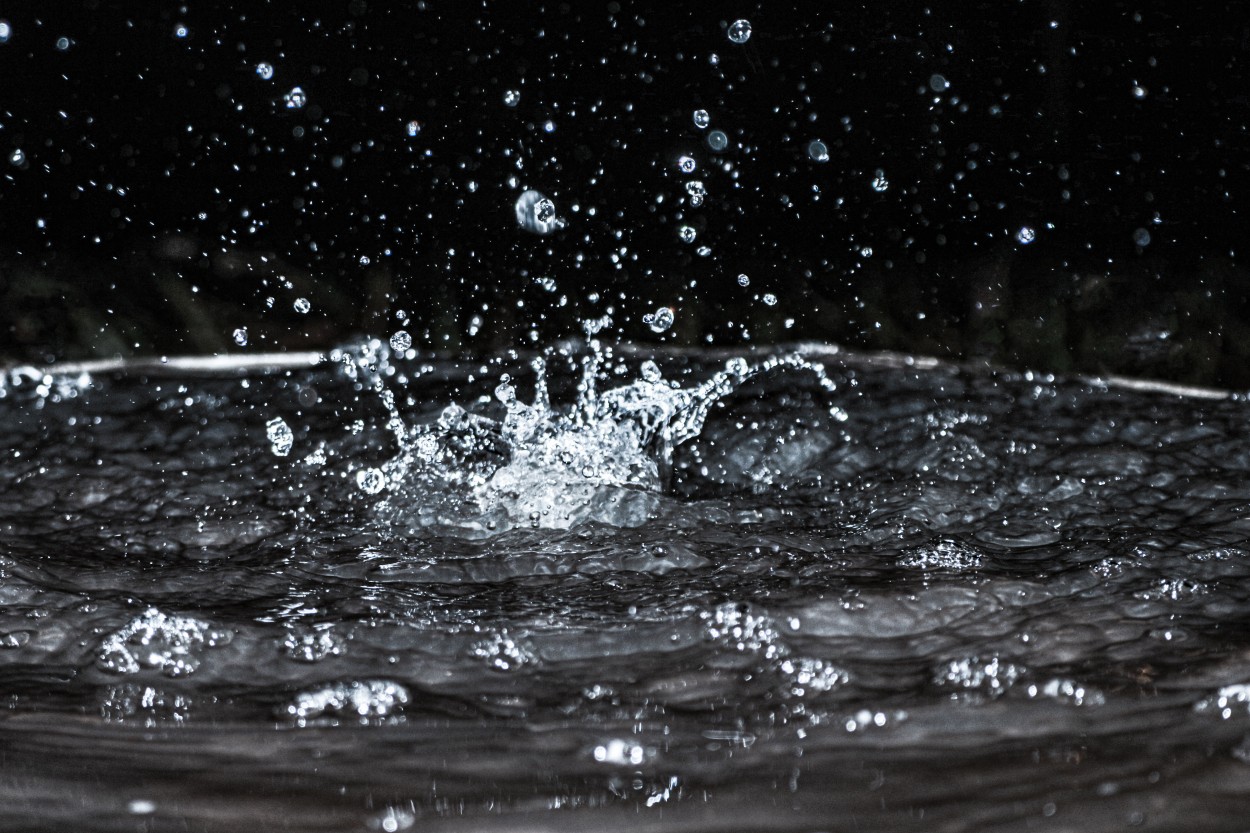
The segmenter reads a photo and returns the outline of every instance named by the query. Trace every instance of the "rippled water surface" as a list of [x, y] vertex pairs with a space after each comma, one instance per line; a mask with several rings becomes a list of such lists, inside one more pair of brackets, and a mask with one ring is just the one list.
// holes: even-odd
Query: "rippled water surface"
[[[1244, 398], [1204, 399], [1087, 383], [824, 354], [826, 381], [794, 364], [725, 378], [726, 355], [657, 354], [653, 369], [623, 350], [580, 401], [601, 404], [641, 375], [702, 393], [706, 419], [691, 438], [642, 426], [666, 400], [644, 385], [607, 406], [577, 411], [578, 356], [548, 358], [552, 406], [543, 410], [527, 360], [326, 362], [308, 369], [197, 372], [149, 367], [91, 374], [10, 373], [0, 399], [0, 820], [3, 830], [620, 830], [678, 831], [1243, 830], [1250, 822], [1250, 447]], [[494, 394], [504, 372], [516, 385]]]

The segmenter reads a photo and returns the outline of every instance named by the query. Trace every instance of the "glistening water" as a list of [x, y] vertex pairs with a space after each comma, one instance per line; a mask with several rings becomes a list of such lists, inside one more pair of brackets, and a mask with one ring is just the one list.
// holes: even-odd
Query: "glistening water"
[[1250, 815], [1250, 451], [1245, 398], [1207, 399], [1080, 380], [994, 372], [820, 351], [747, 355], [566, 346], [538, 355], [452, 363], [372, 343], [349, 347], [310, 367], [221, 369], [150, 365], [89, 372], [11, 370], [0, 388], [0, 800], [6, 830], [551, 830], [744, 831], [1243, 830]]

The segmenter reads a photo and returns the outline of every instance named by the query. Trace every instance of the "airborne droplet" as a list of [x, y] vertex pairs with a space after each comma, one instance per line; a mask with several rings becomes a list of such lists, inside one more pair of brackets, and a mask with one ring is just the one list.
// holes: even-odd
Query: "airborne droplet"
[[739, 19], [729, 26], [728, 32], [728, 36], [731, 42], [741, 45], [746, 43], [750, 38], [752, 34], [752, 28], [750, 22], [744, 19]]

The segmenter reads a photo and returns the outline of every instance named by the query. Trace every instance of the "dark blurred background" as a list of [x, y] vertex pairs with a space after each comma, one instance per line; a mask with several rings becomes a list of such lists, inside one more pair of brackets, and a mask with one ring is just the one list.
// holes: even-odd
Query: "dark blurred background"
[[[354, 337], [408, 331], [419, 349], [478, 352], [548, 342], [580, 332], [580, 320], [610, 314], [615, 339], [724, 346], [815, 339], [1061, 371], [1115, 372], [1250, 387], [1250, 281], [1245, 254], [1250, 103], [1250, 13], [1241, 4], [1039, 2], [836, 4], [613, 2], [482, 3], [460, 0], [113, 4], [98, 0], [0, 5], [0, 361], [327, 347]], [[519, 223], [515, 203], [530, 188], [551, 199], [556, 221]], [[750, 38], [737, 44], [728, 35], [734, 20], [750, 20]]]

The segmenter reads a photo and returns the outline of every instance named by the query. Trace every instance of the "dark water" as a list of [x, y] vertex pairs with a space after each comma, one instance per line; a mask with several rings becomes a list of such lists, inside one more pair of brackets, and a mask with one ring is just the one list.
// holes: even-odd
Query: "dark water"
[[[301, 370], [198, 373], [148, 368], [81, 378], [11, 374], [0, 401], [0, 822], [2, 830], [549, 830], [748, 831], [1250, 830], [1250, 450], [1245, 399], [1210, 400], [1069, 381], [828, 356], [823, 357], [834, 391], [797, 369], [757, 376], [713, 405], [700, 435], [680, 445], [653, 485], [590, 490], [603, 505], [566, 529], [516, 523], [472, 528], [473, 506], [450, 470], [369, 496], [358, 485], [359, 472], [397, 457], [377, 393], [331, 364]], [[429, 424], [453, 401], [495, 422], [501, 406], [478, 403], [510, 368], [528, 401], [532, 379], [523, 362], [408, 362], [384, 382], [407, 425]], [[723, 365], [723, 355], [658, 355], [663, 375], [689, 386]], [[266, 427], [277, 416], [291, 429], [289, 455], [275, 455]], [[573, 373], [551, 370], [554, 401], [570, 402]], [[517, 452], [496, 444], [467, 451], [500, 466]], [[565, 482], [535, 468], [534, 494]], [[637, 376], [637, 360], [628, 355], [618, 383]]]

